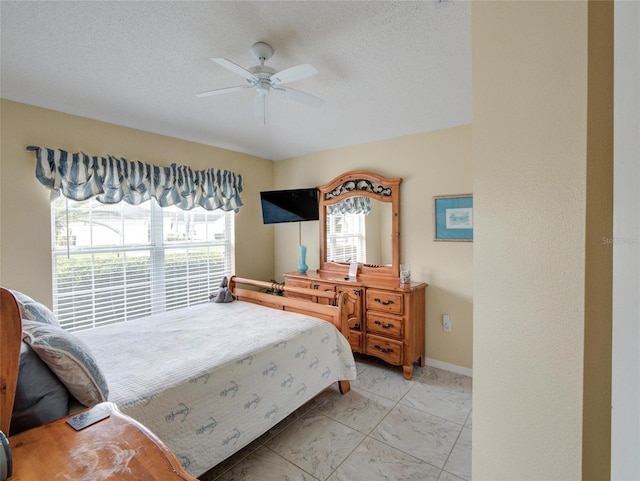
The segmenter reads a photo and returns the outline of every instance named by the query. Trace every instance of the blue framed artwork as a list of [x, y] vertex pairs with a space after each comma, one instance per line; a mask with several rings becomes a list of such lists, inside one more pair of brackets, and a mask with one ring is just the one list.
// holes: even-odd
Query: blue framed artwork
[[460, 195], [440, 196], [434, 197], [434, 212], [435, 231], [434, 241], [473, 241], [473, 198], [471, 194]]

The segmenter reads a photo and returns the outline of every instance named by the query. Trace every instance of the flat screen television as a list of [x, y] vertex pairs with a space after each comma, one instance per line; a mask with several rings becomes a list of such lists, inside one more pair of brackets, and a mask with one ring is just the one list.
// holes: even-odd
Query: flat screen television
[[307, 188], [303, 189], [296, 189], [260, 192], [263, 222], [265, 224], [319, 220], [318, 192], [316, 188]]

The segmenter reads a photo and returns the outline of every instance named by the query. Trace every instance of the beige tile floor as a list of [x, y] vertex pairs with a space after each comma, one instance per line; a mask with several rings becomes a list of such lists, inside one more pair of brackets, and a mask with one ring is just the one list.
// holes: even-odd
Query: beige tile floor
[[469, 377], [430, 367], [416, 367], [412, 381], [403, 380], [401, 369], [369, 358], [357, 356], [358, 376], [348, 394], [342, 396], [335, 386], [330, 387], [253, 443], [200, 477], [201, 481], [405, 481], [458, 481], [471, 479], [471, 413], [472, 381]]

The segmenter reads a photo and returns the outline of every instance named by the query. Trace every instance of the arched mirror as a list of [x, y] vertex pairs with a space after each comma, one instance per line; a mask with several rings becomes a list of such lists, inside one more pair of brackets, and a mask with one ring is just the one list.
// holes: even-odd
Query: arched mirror
[[386, 178], [371, 172], [358, 170], [348, 172], [337, 177], [327, 184], [318, 187], [320, 195], [319, 201], [320, 219], [319, 227], [320, 235], [320, 272], [335, 273], [342, 275], [348, 273], [351, 262], [357, 262], [361, 264], [358, 275], [362, 277], [399, 277], [399, 242], [400, 178]]

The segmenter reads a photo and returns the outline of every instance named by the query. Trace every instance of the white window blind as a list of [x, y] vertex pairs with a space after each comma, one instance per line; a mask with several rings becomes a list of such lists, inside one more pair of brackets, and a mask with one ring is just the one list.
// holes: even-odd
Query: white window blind
[[365, 214], [334, 214], [327, 216], [327, 259], [332, 261], [345, 262], [365, 262], [366, 256]]
[[130, 320], [151, 314], [207, 302], [211, 293], [217, 290], [222, 278], [234, 273], [234, 213], [220, 210], [208, 211], [198, 207], [188, 211], [172, 207], [160, 208], [154, 199], [135, 206], [122, 202], [115, 204], [102, 204], [94, 199], [78, 202], [61, 197], [52, 202], [52, 245], [54, 300], [54, 310], [62, 327], [71, 331], [91, 328]]

